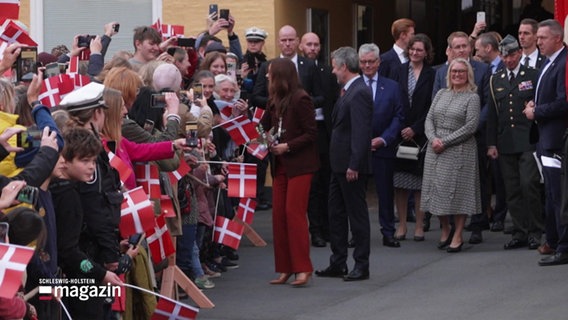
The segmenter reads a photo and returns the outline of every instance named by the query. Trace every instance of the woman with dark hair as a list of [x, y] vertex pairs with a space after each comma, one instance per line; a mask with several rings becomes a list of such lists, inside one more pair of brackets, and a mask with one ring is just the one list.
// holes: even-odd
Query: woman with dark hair
[[310, 250], [307, 216], [306, 216], [310, 186], [313, 173], [319, 169], [319, 163], [316, 144], [317, 130], [314, 116], [314, 107], [311, 98], [300, 86], [295, 64], [286, 58], [277, 58], [272, 61], [268, 67], [269, 91], [269, 99], [266, 111], [261, 121], [261, 125], [267, 133], [271, 128], [275, 134], [270, 143], [270, 150], [272, 155], [273, 193], [273, 221], [275, 268], [280, 274], [277, 279], [270, 281], [271, 284], [285, 284], [292, 274], [296, 274], [296, 279], [291, 284], [296, 287], [306, 285], [310, 279], [313, 269], [309, 254]]
[[[430, 65], [433, 58], [433, 49], [430, 39], [424, 34], [417, 34], [410, 39], [406, 52], [409, 61], [401, 65], [394, 74], [394, 78], [400, 85], [403, 90], [404, 122], [399, 138], [403, 144], [417, 146], [422, 149], [427, 141], [424, 131], [424, 123], [430, 107], [434, 80], [436, 72]], [[394, 180], [395, 194], [395, 202], [400, 223], [394, 236], [398, 240], [405, 240], [407, 229], [406, 223], [408, 198], [410, 193], [414, 192], [414, 197], [416, 217], [416, 222], [413, 241], [424, 241], [424, 230], [423, 226], [424, 214], [420, 207], [423, 163], [423, 159], [417, 161], [404, 159], [397, 159], [395, 166]]]

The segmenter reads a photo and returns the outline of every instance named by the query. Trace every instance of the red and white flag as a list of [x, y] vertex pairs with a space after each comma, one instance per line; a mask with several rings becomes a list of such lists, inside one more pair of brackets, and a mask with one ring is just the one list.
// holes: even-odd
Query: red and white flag
[[175, 170], [171, 172], [168, 172], [169, 178], [170, 176], [170, 181], [178, 181], [180, 180], [187, 174], [191, 171], [191, 168], [183, 159], [180, 163], [179, 167]]
[[230, 120], [220, 125], [225, 128], [231, 137], [234, 142], [238, 145], [242, 145], [249, 141], [258, 137], [258, 133], [256, 130], [256, 125], [252, 122], [245, 116], [240, 116]]
[[124, 193], [124, 198], [121, 207], [121, 219], [119, 227], [121, 235], [124, 238], [137, 233], [142, 233], [154, 227], [154, 213], [153, 206], [147, 195], [141, 187], [136, 188]]
[[26, 267], [34, 252], [33, 248], [4, 243], [0, 243], [0, 297], [12, 299], [22, 284], [22, 279], [26, 269]]
[[72, 74], [71, 77], [73, 79], [74, 89], [78, 89], [90, 83], [90, 79], [88, 76], [79, 74]]
[[164, 215], [167, 218], [171, 218], [176, 217], [176, 215], [174, 210], [174, 206], [170, 196], [166, 195], [161, 195], [160, 200], [160, 205], [161, 211]]
[[257, 203], [256, 201], [250, 198], [241, 198], [238, 206], [236, 216], [249, 225], [252, 224], [253, 218]]
[[158, 166], [147, 163], [145, 164], [135, 164], [135, 171], [136, 181], [139, 186], [142, 186], [151, 199], [159, 199], [161, 194], [160, 184], [159, 177], [159, 171]]
[[119, 174], [120, 179], [123, 184], [127, 181], [128, 177], [133, 173], [131, 167], [127, 165], [124, 161], [111, 151], [108, 151], [108, 155], [110, 164], [114, 169], [116, 169]]
[[238, 249], [242, 235], [244, 231], [244, 227], [241, 223], [235, 222], [227, 218], [221, 216], [217, 216], [215, 221], [214, 234], [214, 241], [232, 248], [236, 250]]
[[151, 29], [152, 28], [156, 30], [161, 33], [162, 28], [162, 24], [159, 18], [158, 18], [156, 22], [155, 23], [151, 25]]
[[171, 37], [183, 37], [184, 35], [184, 26], [180, 25], [161, 24], [161, 30], [162, 39], [165, 40], [169, 39]]
[[19, 15], [20, 1], [18, 0], [0, 0], [0, 17], [4, 19], [13, 19], [17, 20], [19, 19]]
[[168, 299], [163, 298], [159, 300], [153, 315], [152, 314], [151, 320], [192, 320], [196, 319], [199, 309]]
[[230, 163], [228, 166], [228, 196], [231, 197], [245, 198], [247, 197], [252, 198], [256, 198], [256, 189], [257, 169], [257, 165], [255, 164]]
[[67, 74], [77, 74], [79, 71], [79, 56], [72, 56], [69, 61], [69, 65], [67, 70]]
[[0, 39], [7, 42], [9, 44], [16, 42], [30, 46], [38, 46], [38, 44], [30, 37], [26, 28], [21, 22], [16, 23], [14, 20], [6, 20], [2, 26], [0, 33]]
[[167, 228], [165, 220], [165, 216], [166, 215], [162, 214], [155, 219], [155, 223], [154, 228], [147, 231], [146, 234], [146, 239], [151, 252], [152, 260], [155, 264], [158, 264], [169, 256], [175, 253], [175, 249], [172, 240], [171, 236]]
[[228, 105], [226, 106], [220, 110], [220, 115], [223, 121], [227, 121], [230, 120], [232, 113], [233, 106]]
[[268, 149], [265, 144], [261, 144], [257, 142], [250, 142], [246, 147], [248, 153], [252, 155], [261, 160], [263, 160], [268, 154]]
[[265, 110], [257, 107], [256, 109], [255, 107], [255, 111], [253, 115], [252, 122], [257, 124], [260, 123], [261, 120], [264, 114]]
[[53, 107], [57, 105], [61, 102], [59, 91], [59, 77], [49, 77], [51, 78], [44, 79], [42, 83], [40, 93], [38, 98], [42, 104], [49, 107]]

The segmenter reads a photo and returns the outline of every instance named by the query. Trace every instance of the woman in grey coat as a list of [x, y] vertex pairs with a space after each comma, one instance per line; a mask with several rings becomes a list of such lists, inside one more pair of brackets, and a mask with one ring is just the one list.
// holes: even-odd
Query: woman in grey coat
[[[437, 248], [445, 249], [449, 252], [459, 252], [463, 244], [462, 233], [468, 213], [481, 212], [479, 177], [478, 170], [476, 142], [474, 136], [479, 120], [480, 112], [480, 101], [474, 79], [472, 67], [467, 60], [459, 58], [452, 61], [448, 69], [447, 80], [447, 89], [441, 89], [435, 96], [425, 122], [425, 133], [428, 139], [428, 146], [426, 154], [422, 190], [423, 210], [438, 216], [442, 227], [441, 238]], [[454, 216], [455, 230], [450, 230], [450, 215]]]

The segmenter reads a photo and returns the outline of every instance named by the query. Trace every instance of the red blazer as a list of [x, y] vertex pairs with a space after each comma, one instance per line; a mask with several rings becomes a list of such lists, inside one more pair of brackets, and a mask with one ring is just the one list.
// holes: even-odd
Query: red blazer
[[[290, 102], [283, 115], [282, 124], [284, 131], [280, 139], [280, 143], [287, 143], [290, 149], [287, 153], [280, 155], [278, 161], [270, 161], [273, 175], [275, 167], [279, 162], [284, 166], [287, 176], [292, 177], [304, 174], [313, 173], [319, 169], [319, 161], [316, 143], [317, 137], [317, 128], [315, 120], [315, 112], [313, 103], [311, 98], [305, 91], [300, 89], [295, 93]], [[269, 105], [260, 123], [267, 133], [273, 127], [278, 128], [279, 117], [275, 110], [273, 105]]]

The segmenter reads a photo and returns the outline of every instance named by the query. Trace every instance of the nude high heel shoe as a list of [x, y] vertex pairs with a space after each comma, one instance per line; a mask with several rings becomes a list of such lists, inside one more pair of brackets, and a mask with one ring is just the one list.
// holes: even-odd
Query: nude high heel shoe
[[270, 281], [269, 283], [272, 284], [285, 284], [288, 280], [291, 277], [292, 273], [280, 273], [279, 277], [276, 279]]
[[312, 275], [312, 272], [303, 272], [297, 274], [296, 277], [295, 281], [291, 282], [291, 285], [295, 287], [301, 287], [306, 286], [309, 282]]

